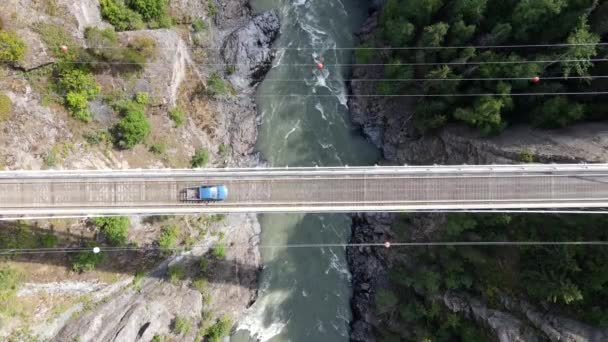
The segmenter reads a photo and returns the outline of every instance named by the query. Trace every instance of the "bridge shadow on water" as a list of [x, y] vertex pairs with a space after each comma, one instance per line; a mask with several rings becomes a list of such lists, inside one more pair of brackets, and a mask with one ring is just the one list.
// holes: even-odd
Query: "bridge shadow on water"
[[[76, 233], [64, 228], [56, 229], [51, 224], [49, 228], [43, 228], [34, 223], [0, 221], [0, 266], [7, 261], [14, 262], [18, 269], [20, 263], [51, 265], [59, 267], [77, 278], [79, 273], [72, 269], [73, 263], [79, 258], [85, 258], [93, 256], [93, 246], [110, 247], [101, 243], [93, 231], [80, 230]], [[184, 255], [177, 265], [184, 280], [194, 280], [202, 277], [210, 283], [231, 284], [251, 289], [257, 289], [257, 279], [260, 269], [254, 265], [243, 263], [236, 260], [224, 259], [218, 259], [208, 253], [203, 256]], [[101, 261], [95, 266], [95, 271], [118, 273], [133, 275], [137, 272], [145, 272], [149, 276], [165, 279], [169, 279], [169, 267], [165, 261], [172, 257], [170, 252], [161, 250], [156, 246], [149, 246], [143, 249], [112, 251], [101, 250]], [[70, 248], [86, 248], [82, 251], [69, 251]], [[46, 252], [44, 248], [52, 248], [60, 251]], [[25, 253], [27, 248], [35, 253]]]

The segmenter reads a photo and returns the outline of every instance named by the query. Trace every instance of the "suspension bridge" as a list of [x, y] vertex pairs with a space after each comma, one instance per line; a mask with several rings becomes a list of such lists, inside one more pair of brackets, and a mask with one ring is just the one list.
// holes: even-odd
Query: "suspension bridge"
[[[286, 212], [374, 212], [444, 210], [469, 210], [584, 209], [608, 207], [608, 164], [526, 164], [520, 165], [406, 166], [281, 168], [219, 169], [101, 170], [73, 171], [0, 171], [0, 216], [4, 218], [72, 215], [77, 216], [215, 213], [255, 212], [259, 213]], [[200, 202], [184, 201], [183, 195], [186, 189], [200, 186], [224, 184], [229, 190], [228, 199], [217, 202]]]

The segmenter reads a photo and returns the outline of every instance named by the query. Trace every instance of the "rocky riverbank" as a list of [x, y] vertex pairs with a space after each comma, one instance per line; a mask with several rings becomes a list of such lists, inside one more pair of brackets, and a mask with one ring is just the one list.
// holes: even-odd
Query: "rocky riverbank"
[[[179, 25], [168, 29], [140, 30], [117, 33], [120, 40], [126, 42], [141, 36], [154, 39], [157, 53], [138, 74], [125, 77], [115, 72], [102, 72], [94, 76], [105, 94], [147, 92], [151, 98], [147, 111], [152, 131], [149, 141], [130, 150], [116, 150], [108, 143], [90, 143], [90, 131], [103, 130], [118, 120], [103, 99], [91, 101], [90, 109], [94, 120], [87, 125], [75, 122], [61, 105], [48, 101], [47, 85], [37, 80], [48, 76], [41, 71], [53, 64], [55, 58], [36, 27], [38, 22], [49, 23], [65, 28], [77, 45], [84, 46], [85, 27], [110, 27], [101, 17], [98, 0], [88, 0], [77, 6], [66, 0], [53, 1], [52, 6], [43, 1], [10, 0], [0, 5], [3, 28], [13, 30], [22, 36], [28, 47], [23, 63], [17, 67], [2, 69], [0, 91], [11, 99], [12, 111], [8, 120], [0, 121], [0, 166], [9, 169], [63, 168], [67, 169], [188, 167], [195, 150], [206, 149], [210, 167], [244, 167], [257, 165], [259, 161], [254, 151], [257, 135], [257, 114], [253, 97], [255, 86], [268, 70], [274, 57], [269, 48], [280, 30], [278, 15], [273, 10], [254, 16], [247, 0], [212, 1], [206, 2], [189, 0], [171, 1], [167, 11]], [[36, 265], [37, 260], [23, 264], [11, 261], [8, 265], [24, 271], [28, 288], [38, 289], [19, 293], [19, 301], [35, 303], [36, 321], [22, 324], [16, 318], [0, 322], [0, 337], [33, 335], [44, 339], [93, 341], [150, 340], [154, 336], [172, 336], [176, 317], [186, 318], [194, 328], [226, 314], [235, 321], [256, 299], [260, 256], [257, 246], [261, 229], [255, 215], [229, 215], [219, 222], [207, 217], [171, 219], [167, 222], [132, 217], [129, 239], [142, 247], [154, 247], [160, 231], [169, 224], [181, 225], [183, 243], [198, 246], [189, 252], [170, 257], [143, 277], [135, 280], [128, 260], [117, 256], [107, 256], [121, 259], [110, 278], [96, 271], [84, 276], [63, 269], [62, 265]], [[219, 243], [227, 246], [224, 262], [209, 262], [209, 285], [203, 293], [193, 288], [194, 276], [187, 275], [180, 283], [168, 282], [167, 275], [171, 268], [199, 274], [199, 260], [208, 255], [212, 247]], [[92, 227], [84, 220], [77, 220], [66, 230], [71, 236], [90, 237]], [[184, 124], [176, 125], [166, 113], [176, 106], [186, 113]], [[70, 297], [80, 298], [74, 306], [65, 303], [57, 315], [54, 297]], [[37, 222], [35, 227], [49, 227], [56, 232], [59, 224], [56, 219], [50, 224]], [[198, 329], [192, 329], [179, 340], [193, 340], [198, 334]], [[203, 22], [204, 32], [191, 31], [194, 21]], [[218, 84], [229, 96], [208, 91]], [[63, 281], [79, 286], [63, 286]], [[151, 147], [162, 145], [163, 152]], [[162, 256], [145, 254], [157, 260]], [[66, 263], [58, 258], [53, 263]]]
[[[350, 98], [349, 103], [353, 122], [360, 126], [367, 137], [382, 150], [386, 163], [395, 165], [462, 164], [506, 164], [535, 161], [544, 163], [561, 162], [571, 163], [582, 162], [606, 162], [608, 158], [608, 125], [604, 123], [585, 123], [558, 130], [541, 130], [523, 126], [510, 127], [498, 136], [488, 138], [469, 128], [461, 125], [448, 125], [435, 133], [423, 135], [416, 130], [413, 123], [412, 98], [355, 97], [359, 94], [376, 94], [376, 83], [357, 80], [385, 78], [382, 67], [365, 66], [352, 69], [351, 93], [356, 96]], [[605, 332], [578, 322], [558, 331], [552, 328], [551, 317], [533, 314], [520, 317], [521, 310], [511, 313], [512, 306], [504, 305], [509, 311], [491, 310], [474, 298], [447, 293], [441, 299], [451, 311], [460, 312], [483, 325], [502, 341], [542, 340], [548, 337], [552, 340], [567, 340], [575, 336], [587, 336], [573, 339], [579, 341], [599, 341]], [[387, 276], [392, 260], [383, 250], [371, 248], [351, 248], [347, 252], [353, 283], [351, 341], [375, 341], [374, 327], [379, 325], [379, 319], [374, 313], [374, 295], [387, 286]], [[400, 229], [406, 229], [408, 233], [393, 231], [398, 215], [376, 214], [364, 214], [353, 217], [352, 243], [389, 241], [396, 236], [404, 236], [413, 241], [432, 240], [435, 233], [443, 229], [446, 217], [440, 214], [433, 215], [423, 214], [410, 215], [410, 220], [405, 226], [400, 224]], [[373, 41], [378, 24], [378, 12], [372, 14], [359, 33], [362, 43]], [[374, 60], [367, 63], [383, 63], [381, 54], [377, 54]], [[409, 258], [405, 252], [400, 254], [401, 262]], [[526, 303], [526, 311], [539, 312]], [[415, 264], [416, 260], [404, 261]], [[513, 299], [503, 299], [508, 302]]]

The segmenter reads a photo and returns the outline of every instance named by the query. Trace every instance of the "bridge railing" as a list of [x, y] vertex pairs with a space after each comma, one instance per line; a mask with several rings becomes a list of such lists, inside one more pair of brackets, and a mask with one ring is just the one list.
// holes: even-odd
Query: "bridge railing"
[[106, 177], [110, 178], [119, 177], [160, 177], [173, 176], [177, 177], [234, 176], [250, 176], [289, 175], [293, 176], [302, 175], [330, 175], [399, 174], [438, 173], [462, 174], [489, 173], [535, 173], [592, 172], [608, 172], [608, 164], [516, 164], [512, 165], [444, 165], [422, 166], [369, 166], [317, 167], [267, 167], [245, 168], [208, 168], [186, 169], [123, 169], [113, 170], [109, 169], [93, 170], [44, 170], [0, 171], [0, 179], [31, 178], [60, 178], [67, 177], [72, 178], [77, 176], [97, 178]]

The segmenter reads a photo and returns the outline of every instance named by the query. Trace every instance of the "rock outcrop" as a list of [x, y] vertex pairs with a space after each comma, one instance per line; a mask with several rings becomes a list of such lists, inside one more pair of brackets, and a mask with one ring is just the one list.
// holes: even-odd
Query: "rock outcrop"
[[[144, 30], [118, 33], [122, 45], [140, 36], [150, 37], [156, 41], [156, 55], [151, 57], [137, 76], [126, 79], [116, 70], [104, 70], [94, 75], [104, 92], [116, 90], [129, 96], [138, 91], [149, 92], [151, 102], [147, 113], [153, 127], [153, 134], [180, 141], [179, 151], [167, 149], [166, 156], [188, 160], [196, 148], [208, 148], [213, 164], [236, 166], [252, 166], [259, 162], [253, 153], [257, 135], [256, 107], [253, 99], [254, 79], [261, 79], [274, 59], [270, 46], [280, 29], [277, 13], [267, 12], [254, 16], [246, 0], [212, 0], [208, 1], [177, 0], [168, 5], [171, 13], [177, 13], [183, 22], [210, 16], [208, 3], [215, 3], [217, 12], [213, 16], [218, 25], [209, 28], [209, 37], [203, 59], [194, 61], [190, 55], [198, 46], [190, 48], [193, 41], [184, 38], [187, 34], [177, 29]], [[0, 77], [0, 89], [11, 101], [13, 109], [9, 119], [0, 123], [0, 166], [12, 169], [39, 169], [50, 166], [46, 158], [56, 149], [62, 160], [52, 167], [86, 168], [167, 167], [158, 160], [147, 160], [148, 146], [136, 146], [133, 151], [99, 150], [83, 141], [81, 128], [59, 104], [45, 106], [42, 94], [19, 71], [7, 69], [8, 77]], [[166, 264], [142, 280], [141, 289], [137, 290], [127, 281], [110, 294], [97, 298], [97, 293], [117, 285], [89, 289], [94, 300], [79, 314], [82, 304], [71, 308], [57, 320], [31, 325], [33, 334], [45, 340], [118, 341], [151, 340], [154, 335], [171, 335], [171, 321], [177, 316], [189, 318], [195, 327], [201, 320], [202, 294], [184, 285], [178, 286], [166, 282]], [[261, 258], [257, 246], [260, 227], [254, 214], [229, 215], [222, 231], [226, 236], [224, 242], [252, 247], [227, 250], [225, 265], [213, 270], [220, 279], [209, 279], [208, 294], [214, 301], [205, 304], [204, 310], [220, 315], [227, 314], [236, 319], [257, 297], [257, 278]], [[53, 23], [66, 28], [80, 46], [84, 46], [83, 33], [86, 26], [107, 27], [101, 20], [98, 0], [84, 0], [79, 2], [56, 0], [53, 8], [45, 7], [51, 2], [44, 0], [8, 0], [0, 4], [0, 17], [10, 16], [13, 10], [18, 20], [5, 21], [27, 41], [28, 53], [22, 69], [30, 70], [54, 62], [32, 25], [37, 22]], [[212, 74], [227, 75], [225, 64], [248, 65], [235, 69], [231, 76], [232, 87], [241, 91], [246, 96], [213, 97], [200, 88]], [[118, 119], [106, 103], [100, 99], [91, 101], [90, 106], [95, 127], [111, 127]], [[168, 116], [167, 109], [179, 104], [187, 114], [187, 122], [178, 128]], [[206, 246], [199, 254], [177, 256], [171, 262], [195, 261], [217, 241], [207, 235], [200, 243]], [[227, 146], [228, 154], [223, 162], [216, 160], [220, 143]], [[173, 337], [177, 339], [193, 340], [199, 329], [191, 329], [190, 334]], [[57, 288], [54, 283], [39, 284], [40, 291]], [[66, 286], [62, 289], [79, 295], [81, 288]], [[2, 326], [1, 336], [8, 336], [13, 328]], [[140, 151], [143, 156], [131, 163]], [[196, 229], [187, 225], [190, 232]]]
[[234, 68], [232, 75], [229, 77], [232, 84], [240, 90], [244, 90], [261, 81], [263, 76], [267, 73], [275, 56], [274, 52], [270, 48], [271, 44], [276, 38], [280, 28], [280, 24], [278, 14], [274, 11], [268, 11], [256, 16], [246, 25], [232, 32], [226, 39], [221, 51], [223, 59], [228, 65]]
[[[125, 289], [116, 294], [109, 297], [102, 303], [92, 309], [82, 313], [77, 318], [71, 320], [51, 341], [70, 341], [74, 340], [85, 341], [150, 341], [156, 335], [171, 335], [171, 327], [169, 323], [177, 316], [187, 319], [195, 326], [200, 320], [202, 305], [201, 293], [184, 286], [177, 286], [163, 281], [162, 277], [166, 271], [166, 263], [156, 271], [156, 277], [147, 277], [142, 280], [139, 290], [128, 285]], [[193, 340], [197, 333], [196, 329], [190, 329], [183, 338], [187, 340]]]
[[447, 292], [438, 298], [444, 305], [452, 311], [460, 314], [470, 319], [481, 322], [494, 331], [497, 337], [500, 342], [529, 342], [540, 341], [544, 340], [514, 315], [496, 310], [488, 308], [485, 304], [478, 300], [461, 293]]
[[6, 29], [15, 30], [28, 46], [25, 58], [19, 65], [26, 70], [31, 70], [49, 64], [54, 60], [38, 33], [30, 29], [35, 23], [51, 23], [63, 27], [77, 40], [82, 40], [84, 36], [84, 29], [89, 26], [105, 27], [109, 25], [102, 22], [98, 0], [83, 0], [79, 1], [63, 0], [48, 1], [44, 0], [5, 0], [0, 3], [0, 16]]
[[[373, 325], [377, 320], [372, 309], [374, 289], [385, 287], [388, 281], [385, 259], [376, 248], [366, 247], [348, 247], [346, 252], [352, 277], [352, 292], [351, 307], [353, 318], [351, 326], [351, 341], [362, 342], [375, 342], [373, 335]], [[395, 214], [379, 214], [375, 215], [357, 215], [353, 217], [352, 234], [351, 243], [383, 243], [393, 221]]]

